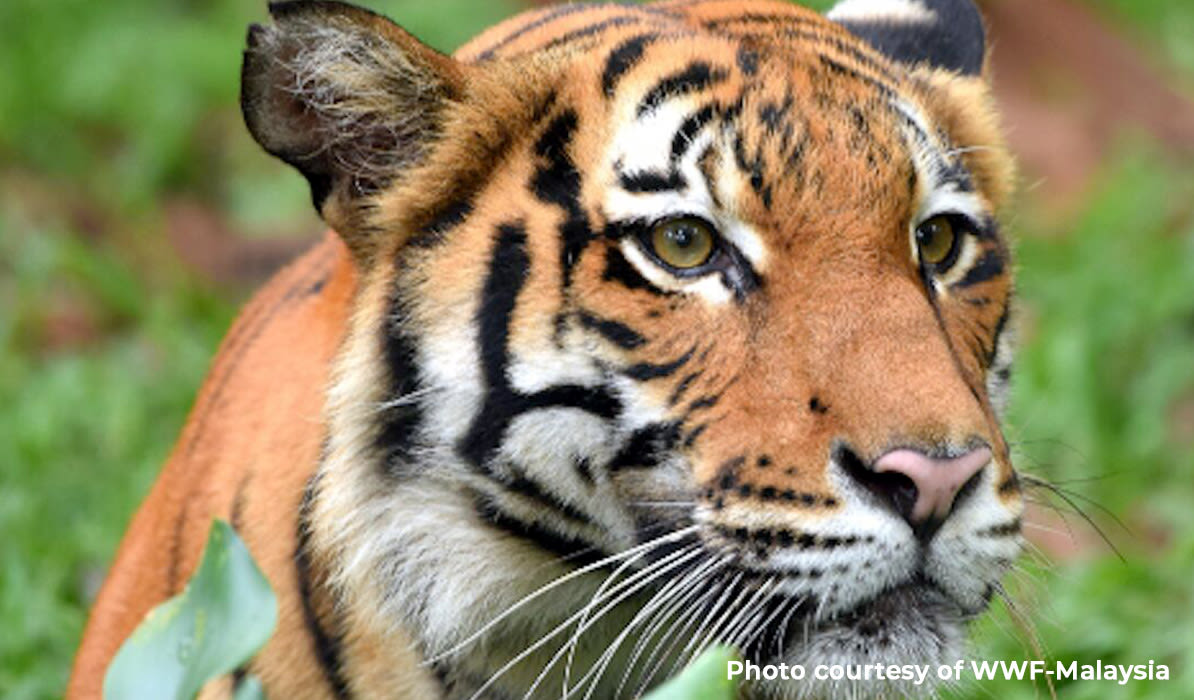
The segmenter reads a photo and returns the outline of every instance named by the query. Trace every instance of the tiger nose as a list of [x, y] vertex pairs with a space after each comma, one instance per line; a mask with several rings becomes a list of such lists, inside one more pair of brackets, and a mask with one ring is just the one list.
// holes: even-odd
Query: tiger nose
[[890, 494], [893, 502], [904, 517], [915, 526], [923, 524], [931, 520], [939, 522], [944, 520], [952, 510], [957, 494], [968, 481], [992, 460], [992, 454], [990, 448], [984, 447], [955, 458], [936, 459], [917, 451], [906, 449], [892, 451], [879, 458], [873, 465], [875, 473], [891, 473], [904, 475], [915, 489], [914, 499], [894, 493]]

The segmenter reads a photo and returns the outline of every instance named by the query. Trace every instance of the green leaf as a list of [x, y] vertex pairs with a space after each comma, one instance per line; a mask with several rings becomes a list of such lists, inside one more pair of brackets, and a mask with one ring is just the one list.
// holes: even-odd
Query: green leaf
[[738, 657], [732, 649], [724, 647], [715, 647], [705, 652], [678, 676], [648, 695], [644, 700], [733, 700], [736, 696], [734, 683], [728, 678], [728, 663]]
[[[106, 700], [166, 699], [185, 700], [193, 698], [207, 681], [232, 671], [250, 658], [270, 638], [277, 619], [276, 597], [243, 542], [225, 521], [215, 520], [199, 566], [184, 592], [153, 609], [119, 651], [105, 676], [104, 695]], [[254, 698], [252, 688], [245, 697]]]

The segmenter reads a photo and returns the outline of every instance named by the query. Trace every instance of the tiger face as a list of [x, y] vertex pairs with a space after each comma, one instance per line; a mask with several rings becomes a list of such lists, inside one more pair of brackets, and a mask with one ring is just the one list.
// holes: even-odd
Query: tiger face
[[[451, 58], [436, 54], [381, 17], [330, 2], [274, 5], [275, 25], [251, 31], [245, 66], [244, 115], [257, 140], [308, 176], [318, 209], [354, 251], [362, 282], [327, 404], [328, 442], [302, 513], [311, 548], [348, 623], [410, 641], [447, 697], [629, 696], [655, 684], [710, 644], [730, 644], [758, 663], [945, 663], [961, 655], [965, 622], [981, 612], [1020, 549], [1021, 493], [998, 420], [1009, 364], [1010, 255], [995, 218], [1012, 180], [984, 81], [982, 24], [974, 7], [965, 1], [845, 2], [826, 17], [783, 2], [679, 0], [644, 6], [567, 6], [539, 10], [491, 29]], [[780, 683], [747, 689], [767, 696], [882, 695], [894, 688]]]

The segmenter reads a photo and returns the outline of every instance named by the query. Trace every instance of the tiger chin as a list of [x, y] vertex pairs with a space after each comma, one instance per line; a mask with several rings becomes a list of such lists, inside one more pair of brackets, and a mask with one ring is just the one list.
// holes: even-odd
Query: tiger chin
[[[271, 4], [272, 24], [250, 27], [242, 75], [242, 113], [255, 140], [308, 178], [316, 208], [334, 232], [268, 283], [242, 313], [223, 344], [170, 461], [131, 525], [92, 613], [68, 690], [71, 698], [98, 697], [106, 664], [148, 610], [186, 585], [213, 517], [231, 519], [279, 594], [279, 623], [271, 642], [242, 670], [209, 684], [202, 697], [228, 697], [249, 673], [275, 698], [632, 698], [665, 681], [706, 648], [727, 644], [758, 664], [950, 664], [963, 654], [967, 621], [982, 613], [1021, 549], [1021, 492], [999, 421], [1011, 364], [1012, 260], [997, 219], [1014, 181], [984, 74], [987, 60], [982, 19], [969, 0], [845, 0], [825, 16], [775, 0], [676, 0], [654, 4], [545, 6], [489, 29], [450, 57], [430, 49], [382, 16], [334, 1]], [[931, 693], [925, 685], [780, 682], [747, 684], [745, 697], [890, 697]]]

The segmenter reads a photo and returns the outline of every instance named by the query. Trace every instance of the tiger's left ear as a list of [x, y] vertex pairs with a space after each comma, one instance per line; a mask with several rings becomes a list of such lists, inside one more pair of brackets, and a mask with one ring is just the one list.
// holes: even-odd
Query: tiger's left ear
[[923, 64], [977, 78], [982, 74], [985, 55], [985, 30], [980, 12], [972, 0], [841, 0], [826, 16], [841, 25], [893, 60], [910, 65]]
[[417, 166], [431, 152], [452, 110], [464, 100], [467, 80], [466, 67], [428, 47], [389, 20], [364, 9], [331, 0], [292, 0], [268, 6], [274, 24], [250, 27], [242, 70], [242, 111], [251, 135], [270, 153], [297, 168], [309, 181], [316, 209], [359, 257], [367, 257], [376, 235], [369, 222], [375, 195]]

